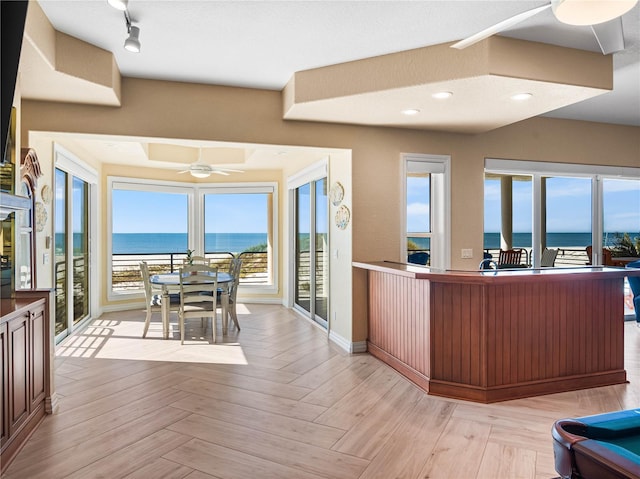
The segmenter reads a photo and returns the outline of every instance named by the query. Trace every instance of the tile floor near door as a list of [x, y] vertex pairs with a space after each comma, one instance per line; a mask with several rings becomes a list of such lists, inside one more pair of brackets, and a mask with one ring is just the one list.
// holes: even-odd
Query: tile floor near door
[[554, 420], [640, 406], [640, 330], [631, 322], [626, 323], [626, 363], [630, 384], [558, 394], [487, 405], [430, 397], [369, 354], [348, 355], [328, 341], [324, 332], [287, 309], [271, 305], [237, 305], [242, 332], [218, 337], [217, 345], [209, 344], [209, 331], [200, 331], [200, 321], [192, 321], [185, 346], [180, 346], [174, 322], [172, 340], [162, 340], [158, 317], [152, 325], [147, 339], [141, 339], [144, 311], [109, 313], [96, 320], [84, 331], [57, 348], [56, 385], [60, 400], [58, 413], [47, 417], [6, 472], [6, 479], [65, 478], [313, 479], [472, 478], [547, 479], [555, 477], [550, 430]]

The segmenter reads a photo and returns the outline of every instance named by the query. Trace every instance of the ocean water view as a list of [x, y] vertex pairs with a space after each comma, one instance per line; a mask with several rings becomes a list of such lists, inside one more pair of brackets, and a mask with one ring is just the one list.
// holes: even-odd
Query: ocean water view
[[[554, 248], [562, 247], [569, 248], [578, 248], [585, 247], [592, 244], [591, 232], [573, 232], [571, 233], [547, 233], [547, 247]], [[530, 248], [532, 244], [532, 233], [513, 233], [513, 247]], [[484, 248], [489, 249], [500, 249], [500, 232], [488, 232], [484, 234]], [[617, 235], [621, 235], [621, 233], [605, 233], [603, 237], [603, 246], [612, 246]], [[429, 238], [410, 238], [419, 248], [429, 249]], [[632, 240], [636, 237], [640, 237], [640, 232], [628, 233]]]
[[[112, 245], [114, 254], [161, 253], [184, 253], [187, 249], [187, 234], [183, 233], [114, 233]], [[205, 252], [226, 252], [239, 253], [260, 245], [267, 243], [267, 233], [205, 233]]]

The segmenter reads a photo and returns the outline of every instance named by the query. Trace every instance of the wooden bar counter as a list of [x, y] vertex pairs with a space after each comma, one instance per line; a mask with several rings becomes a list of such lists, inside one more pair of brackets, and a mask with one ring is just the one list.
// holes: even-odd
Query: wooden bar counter
[[511, 399], [627, 382], [624, 367], [624, 333], [623, 282], [626, 275], [640, 275], [640, 270], [602, 267], [466, 271], [441, 271], [425, 267], [389, 262], [353, 263], [354, 267], [368, 270], [368, 351], [399, 371], [430, 394], [487, 403]]

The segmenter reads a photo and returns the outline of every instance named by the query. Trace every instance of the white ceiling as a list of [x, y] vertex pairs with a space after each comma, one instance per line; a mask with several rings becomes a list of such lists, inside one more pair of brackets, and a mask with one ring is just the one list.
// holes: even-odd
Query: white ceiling
[[[124, 14], [109, 6], [106, 0], [40, 0], [40, 5], [55, 29], [114, 53], [122, 76], [281, 90], [296, 72], [339, 63], [459, 40], [509, 17], [549, 2], [492, 0], [464, 1], [441, 0], [421, 1], [295, 1], [129, 0], [129, 11], [134, 24], [140, 27], [141, 53], [126, 52], [122, 46], [126, 36]], [[640, 126], [640, 4], [622, 17], [626, 49], [614, 54], [614, 91], [545, 114], [554, 117]], [[599, 48], [590, 28], [560, 24], [549, 9], [502, 33], [510, 37], [597, 52]]]
[[[140, 27], [141, 52], [135, 55], [121, 48], [127, 33], [123, 14], [108, 5], [107, 0], [44, 0], [39, 3], [55, 29], [114, 53], [121, 72], [125, 76], [281, 90], [295, 72], [328, 65], [462, 39], [510, 16], [547, 3], [543, 1], [453, 1], [447, 0], [433, 1], [243, 1], [129, 0], [129, 10], [134, 23]], [[626, 49], [614, 55], [614, 92], [551, 112], [548, 116], [640, 126], [640, 4], [622, 17]], [[559, 23], [549, 9], [504, 32], [507, 36], [592, 51], [600, 51], [589, 27], [570, 26]]]

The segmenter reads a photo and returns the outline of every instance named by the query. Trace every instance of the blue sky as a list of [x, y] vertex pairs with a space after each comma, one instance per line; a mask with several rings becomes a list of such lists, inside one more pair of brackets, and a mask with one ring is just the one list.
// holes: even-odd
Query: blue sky
[[[547, 232], [591, 232], [591, 183], [589, 179], [581, 178], [548, 178], [547, 183]], [[608, 232], [640, 232], [640, 180], [620, 180], [606, 179], [604, 183], [604, 229]], [[531, 232], [532, 205], [532, 185], [530, 181], [513, 181], [513, 232]], [[500, 232], [500, 184], [499, 180], [485, 180], [485, 204], [484, 223], [486, 232]]]
[[[187, 195], [177, 194], [115, 190], [113, 197], [113, 233], [176, 233], [185, 232], [187, 228]], [[587, 232], [591, 230], [591, 199], [590, 180], [582, 178], [550, 178], [547, 182], [547, 218], [548, 232]], [[237, 233], [257, 233], [266, 231], [266, 194], [228, 195], [207, 195], [206, 215], [206, 232]], [[604, 180], [605, 232], [640, 232], [640, 182], [628, 180]], [[412, 178], [407, 187], [407, 231], [425, 231], [429, 221], [429, 209], [427, 195], [428, 181], [424, 178]], [[514, 232], [531, 232], [531, 212], [532, 190], [530, 181], [513, 181]], [[485, 232], [496, 232], [500, 231], [500, 188], [498, 180], [486, 180], [485, 185]], [[321, 201], [320, 217], [327, 218], [326, 201]], [[303, 196], [301, 208], [308, 208], [308, 196]]]
[[[113, 190], [113, 233], [185, 233], [187, 229], [187, 218], [188, 198], [187, 194], [178, 194], [121, 190]], [[266, 194], [246, 194], [244, 195], [207, 195], [207, 201], [205, 205], [205, 224], [206, 232], [234, 233], [261, 233], [267, 231], [266, 218]]]
[[430, 184], [429, 177], [424, 177], [412, 176], [407, 178], [407, 232], [425, 232], [430, 230], [430, 219], [429, 194]]

